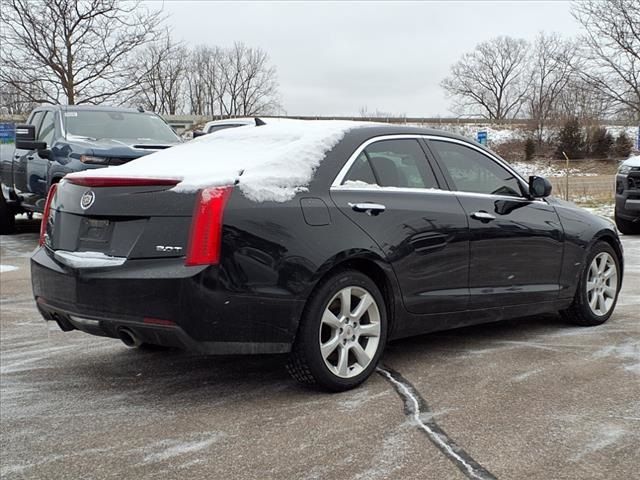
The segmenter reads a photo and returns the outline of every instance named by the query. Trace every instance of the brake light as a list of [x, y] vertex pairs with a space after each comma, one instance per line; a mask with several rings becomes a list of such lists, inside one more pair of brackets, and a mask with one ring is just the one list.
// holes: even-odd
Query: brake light
[[177, 324], [174, 322], [169, 320], [161, 319], [150, 317], [144, 317], [143, 319], [143, 323], [153, 325], [170, 326], [174, 326]]
[[219, 262], [221, 245], [223, 213], [226, 202], [231, 193], [232, 187], [214, 187], [200, 190], [197, 197], [192, 220], [188, 249], [185, 263], [187, 266], [216, 264]]
[[53, 183], [50, 188], [45, 202], [42, 219], [41, 221], [40, 230], [39, 245], [43, 246], [45, 242], [45, 238], [47, 227], [48, 222], [50, 214], [51, 204], [54, 197], [58, 187], [58, 183]]
[[64, 179], [73, 184], [88, 187], [128, 187], [151, 186], [176, 186], [180, 181], [180, 179], [170, 178], [155, 179], [153, 178], [117, 177], [85, 176], [79, 176], [77, 177], [69, 176]]

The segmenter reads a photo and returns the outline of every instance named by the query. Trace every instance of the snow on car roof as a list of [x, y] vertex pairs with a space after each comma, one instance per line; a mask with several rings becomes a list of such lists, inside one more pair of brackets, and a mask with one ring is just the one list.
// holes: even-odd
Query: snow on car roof
[[204, 187], [237, 184], [244, 195], [251, 200], [259, 202], [266, 201], [284, 202], [293, 198], [297, 192], [305, 190], [312, 178], [313, 173], [327, 153], [340, 141], [349, 130], [370, 124], [363, 122], [321, 120], [286, 120], [251, 128], [238, 128], [222, 130], [213, 135], [205, 135], [189, 142], [136, 159], [120, 166], [88, 170], [67, 175], [74, 178], [86, 176], [141, 178], [174, 178], [182, 180], [173, 189], [177, 191], [195, 191]]

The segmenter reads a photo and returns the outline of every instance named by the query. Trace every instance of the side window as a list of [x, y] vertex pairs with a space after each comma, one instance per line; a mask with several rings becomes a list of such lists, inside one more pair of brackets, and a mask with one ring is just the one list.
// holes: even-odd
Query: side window
[[55, 131], [54, 120], [54, 112], [48, 111], [45, 114], [43, 121], [38, 134], [38, 140], [41, 141], [46, 142], [49, 147], [52, 143]]
[[487, 156], [474, 149], [455, 143], [444, 141], [433, 141], [429, 143], [437, 152], [440, 157], [442, 165], [453, 182], [452, 189], [465, 192], [522, 197], [522, 192], [519, 181], [513, 174]]
[[365, 148], [355, 161], [345, 178], [343, 183], [354, 182], [362, 182], [387, 187], [414, 188], [438, 188], [437, 181], [417, 140], [411, 139], [399, 139], [397, 140], [384, 140], [373, 143]]
[[38, 111], [34, 113], [28, 124], [36, 126], [36, 132], [40, 123], [44, 112], [42, 111]]
[[356, 159], [352, 165], [343, 182], [343, 184], [363, 184], [377, 185], [377, 182], [364, 150]]
[[207, 133], [209, 134], [218, 131], [226, 129], [231, 128], [242, 126], [244, 125], [240, 124], [224, 124], [222, 125], [213, 125], [208, 129]]

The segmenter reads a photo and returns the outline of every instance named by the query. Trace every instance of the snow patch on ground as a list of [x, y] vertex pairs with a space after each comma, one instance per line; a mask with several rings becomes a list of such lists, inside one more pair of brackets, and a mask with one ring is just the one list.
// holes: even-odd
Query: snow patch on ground
[[640, 375], [640, 342], [633, 342], [632, 341], [619, 345], [614, 345], [605, 347], [593, 353], [593, 358], [601, 358], [612, 357], [621, 360], [625, 363], [624, 370], [633, 374]]
[[596, 437], [586, 444], [583, 449], [575, 454], [571, 459], [573, 461], [579, 461], [585, 456], [598, 451], [602, 450], [615, 444], [623, 437], [626, 435], [627, 431], [617, 426], [610, 425], [608, 426], [603, 426], [599, 431], [595, 432]]
[[197, 440], [189, 440], [165, 439], [150, 445], [147, 449], [155, 452], [146, 455], [143, 460], [145, 464], [165, 461], [183, 455], [196, 453], [206, 449], [224, 437], [224, 433], [212, 432]]
[[18, 267], [13, 266], [9, 265], [0, 265], [0, 273], [4, 273], [13, 271], [18, 270]]
[[385, 438], [382, 445], [382, 449], [376, 457], [375, 464], [365, 471], [354, 476], [354, 480], [384, 479], [391, 478], [396, 470], [402, 468], [404, 459], [409, 446], [406, 434], [406, 427], [402, 426], [397, 428], [395, 433]]
[[369, 390], [365, 388], [351, 395], [350, 395], [349, 399], [339, 402], [338, 405], [341, 410], [352, 411], [362, 407], [368, 402], [372, 400], [377, 400], [381, 397], [389, 396], [391, 392], [386, 390], [375, 394], [371, 394]]
[[258, 127], [226, 129], [213, 135], [206, 135], [189, 142], [139, 158], [120, 166], [70, 174], [67, 178], [89, 176], [151, 178], [172, 178], [181, 180], [175, 188], [176, 191], [195, 191], [204, 187], [237, 184], [246, 197], [257, 202], [269, 201], [284, 202], [294, 197], [297, 192], [304, 191], [311, 180], [314, 172], [328, 152], [343, 138], [347, 131], [365, 125], [361, 122], [337, 121], [314, 121], [288, 120]]
[[545, 369], [534, 369], [512, 377], [512, 380], [516, 382], [521, 382], [525, 380], [531, 376], [535, 375], [543, 371]]

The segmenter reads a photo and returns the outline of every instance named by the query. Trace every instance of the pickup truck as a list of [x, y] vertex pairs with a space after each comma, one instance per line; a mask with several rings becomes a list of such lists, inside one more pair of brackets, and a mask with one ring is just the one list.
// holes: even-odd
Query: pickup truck
[[51, 106], [37, 107], [29, 116], [27, 124], [16, 126], [15, 150], [11, 144], [0, 144], [0, 179], [1, 183], [0, 208], [0, 234], [12, 233], [14, 226], [14, 215], [21, 213], [31, 214], [43, 211], [47, 193], [51, 185], [58, 182], [68, 173], [82, 170], [119, 165], [152, 152], [172, 146], [181, 142], [180, 138], [163, 119], [156, 114], [140, 110], [98, 106]]
[[629, 158], [622, 163], [619, 168], [616, 176], [615, 191], [615, 221], [619, 231], [626, 235], [640, 235], [640, 155]]

